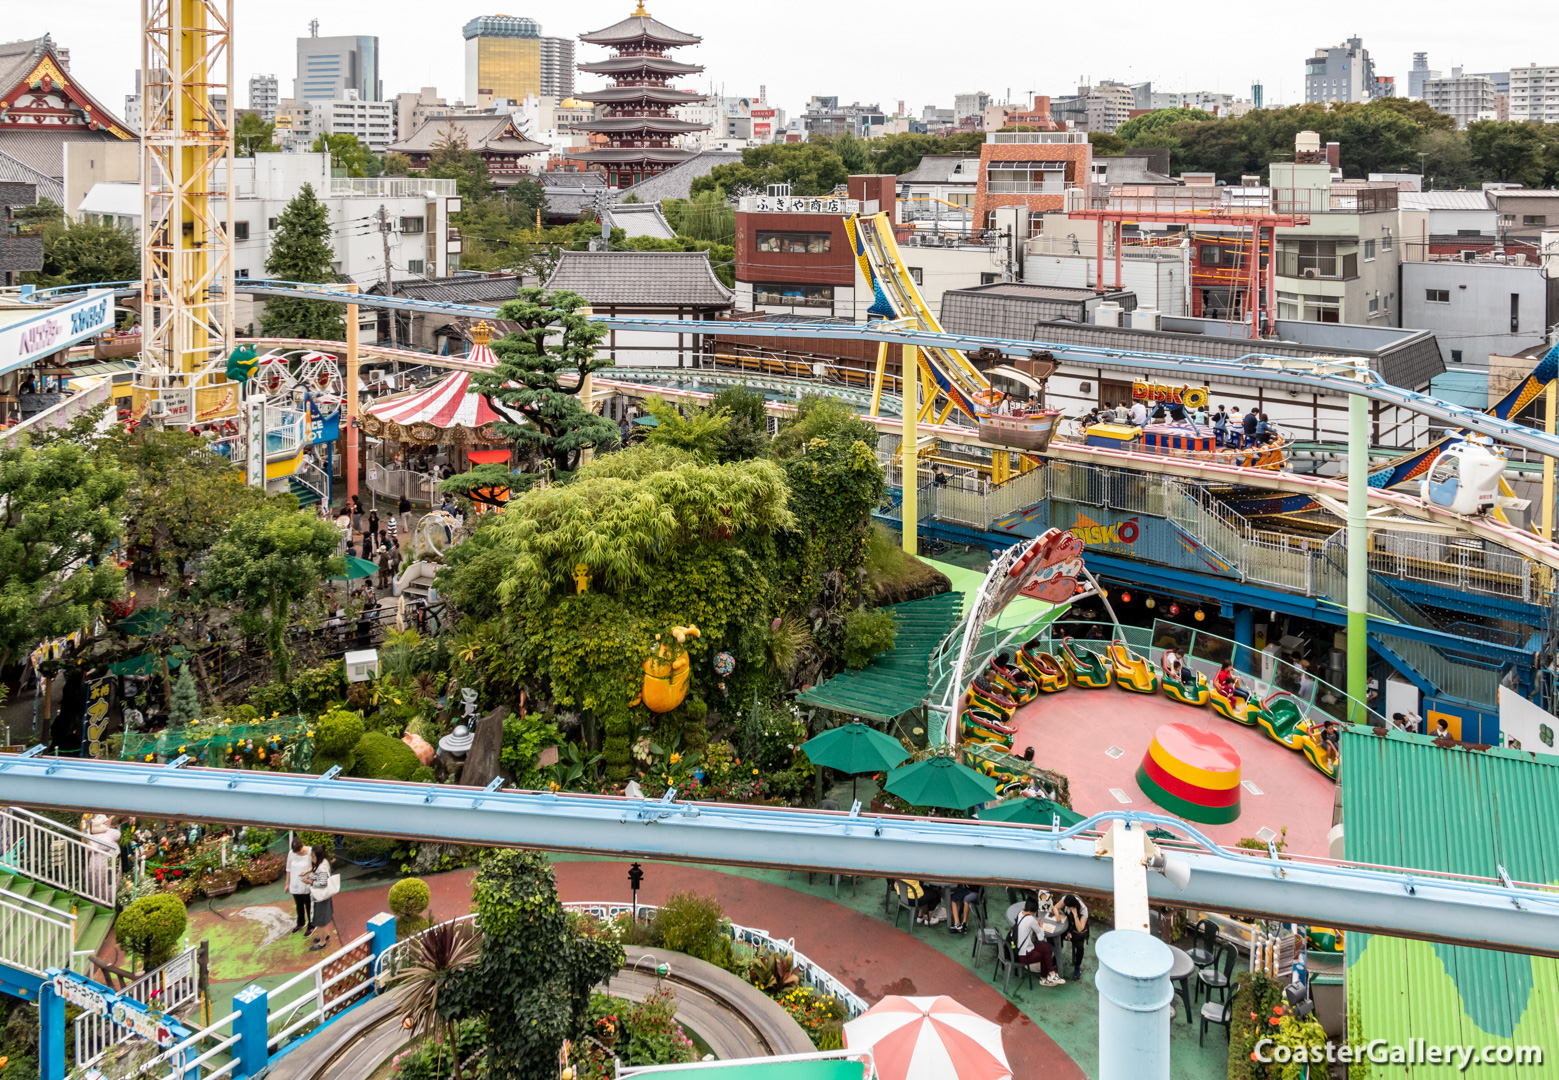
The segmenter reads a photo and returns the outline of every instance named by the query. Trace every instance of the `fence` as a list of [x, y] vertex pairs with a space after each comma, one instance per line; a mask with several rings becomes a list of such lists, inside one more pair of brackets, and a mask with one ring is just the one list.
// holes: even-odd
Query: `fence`
[[431, 505], [435, 502], [438, 480], [437, 476], [371, 462], [366, 472], [366, 486], [371, 493], [387, 499], [398, 500], [403, 497], [420, 504]]
[[80, 831], [20, 808], [10, 807], [0, 815], [0, 870], [7, 869], [110, 909], [114, 908], [118, 891], [119, 868], [117, 845], [110, 846], [99, 842]]
[[[774, 939], [767, 931], [726, 923], [733, 940], [755, 950], [766, 949], [790, 955], [802, 985], [839, 1000], [852, 1018], [866, 1011], [868, 1004], [836, 978], [796, 949], [793, 939]], [[634, 914], [635, 904], [620, 902], [571, 902], [563, 905], [567, 910], [590, 915], [603, 922]], [[659, 908], [639, 903], [637, 910], [639, 919], [646, 920], [653, 917]]]
[[[358, 1002], [358, 998], [375, 988], [371, 970], [375, 960], [372, 949], [374, 935], [367, 932], [311, 968], [297, 975], [269, 993], [270, 1006], [267, 1018], [267, 1032], [279, 1028], [274, 1034], [268, 1034], [267, 1051], [272, 1057], [288, 1045]], [[301, 991], [283, 1004], [278, 1002], [289, 992], [301, 987]]]
[[[190, 948], [163, 966], [131, 983], [118, 993], [122, 997], [129, 997], [141, 1003], [169, 1013], [197, 999], [199, 994], [199, 975], [197, 961], [199, 946]], [[78, 1068], [85, 1068], [96, 1063], [113, 1047], [138, 1037], [128, 1029], [116, 1024], [108, 1016], [83, 1011], [75, 1020], [75, 1055]]]
[[39, 903], [0, 888], [0, 962], [40, 976], [50, 968], [67, 969], [71, 967], [75, 937], [76, 916]]

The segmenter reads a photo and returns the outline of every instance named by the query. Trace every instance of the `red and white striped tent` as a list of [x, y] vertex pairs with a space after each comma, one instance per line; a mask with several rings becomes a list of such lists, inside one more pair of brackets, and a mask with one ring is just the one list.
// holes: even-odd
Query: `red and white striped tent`
[[473, 344], [464, 360], [467, 363], [484, 367], [496, 367], [498, 363], [497, 358], [485, 340], [479, 340]]
[[[474, 434], [489, 424], [500, 421], [523, 423], [523, 417], [518, 413], [494, 404], [487, 395], [470, 389], [471, 372], [454, 372], [430, 387], [378, 401], [368, 407], [365, 428], [372, 434], [379, 434], [373, 428], [383, 425], [394, 425], [420, 442], [436, 441], [417, 430], [416, 425], [427, 425], [439, 432], [447, 432], [461, 427]], [[390, 437], [398, 437], [394, 430], [389, 430]]]

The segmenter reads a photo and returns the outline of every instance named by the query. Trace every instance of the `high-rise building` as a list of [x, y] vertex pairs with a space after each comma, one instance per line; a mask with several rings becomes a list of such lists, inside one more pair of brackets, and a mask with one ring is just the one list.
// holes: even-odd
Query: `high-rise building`
[[955, 122], [982, 116], [986, 107], [991, 104], [992, 98], [989, 93], [982, 91], [955, 94], [954, 101]]
[[573, 94], [574, 44], [571, 39], [542, 36], [540, 24], [535, 19], [503, 15], [488, 15], [474, 18], [464, 25], [462, 32], [466, 42], [465, 99], [473, 103], [483, 96], [504, 98], [516, 103], [532, 96], [568, 97]]
[[384, 154], [394, 138], [395, 116], [395, 104], [387, 101], [364, 101], [352, 90], [348, 90], [327, 101], [310, 102], [309, 137], [314, 140], [325, 134], [350, 134], [356, 136], [359, 142], [377, 156]]
[[1408, 74], [1408, 98], [1415, 100], [1422, 100], [1424, 96], [1424, 83], [1430, 80], [1440, 78], [1440, 71], [1428, 68], [1427, 52], [1414, 52], [1413, 57], [1413, 65]]
[[250, 77], [248, 85], [248, 108], [258, 112], [265, 123], [274, 123], [279, 99], [279, 81], [275, 75], [254, 74]]
[[1264, 85], [1260, 83], [1253, 83], [1251, 90], [1252, 95], [1251, 100], [1254, 108], [1259, 110], [1264, 108]]
[[607, 76], [613, 85], [583, 92], [581, 96], [606, 108], [603, 117], [575, 126], [573, 130], [604, 134], [610, 146], [578, 155], [587, 162], [604, 166], [611, 186], [628, 187], [684, 161], [692, 154], [679, 146], [683, 135], [708, 129], [708, 125], [675, 118], [673, 108], [705, 100], [702, 94], [674, 89], [670, 84], [675, 77], [701, 73], [703, 66], [671, 60], [667, 54], [675, 48], [697, 44], [701, 38], [667, 26], [650, 17], [641, 4], [628, 18], [601, 30], [579, 36], [581, 41], [610, 48], [613, 54], [607, 59], [579, 65], [579, 71]]
[[1532, 64], [1523, 68], [1514, 68], [1509, 71], [1509, 119], [1513, 121], [1529, 121], [1553, 124], [1559, 122], [1559, 66], [1542, 67]]
[[1306, 103], [1363, 102], [1393, 95], [1395, 91], [1394, 77], [1380, 77], [1376, 75], [1374, 65], [1360, 38], [1352, 36], [1340, 46], [1316, 49], [1312, 57], [1306, 60], [1305, 77]]
[[1497, 111], [1497, 97], [1493, 81], [1484, 75], [1464, 75], [1461, 67], [1455, 67], [1449, 78], [1429, 79], [1423, 83], [1424, 102], [1437, 111], [1454, 118], [1458, 127], [1463, 128], [1474, 121], [1495, 119]]
[[355, 91], [360, 101], [383, 101], [382, 84], [379, 74], [379, 39], [375, 36], [350, 36], [318, 37], [316, 20], [310, 24], [311, 36], [297, 38], [297, 73], [293, 83], [293, 99], [299, 101], [330, 101], [345, 91]]

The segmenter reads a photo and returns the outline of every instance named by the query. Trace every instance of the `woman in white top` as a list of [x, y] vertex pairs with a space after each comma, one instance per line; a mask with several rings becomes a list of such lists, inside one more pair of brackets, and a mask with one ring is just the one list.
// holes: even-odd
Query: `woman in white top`
[[[333, 893], [331, 887], [332, 868], [330, 858], [333, 851], [326, 845], [312, 848], [312, 868], [307, 877], [312, 903], [311, 924], [306, 933], [312, 934], [326, 926], [334, 927], [333, 904]], [[330, 935], [328, 931], [314, 939], [309, 946], [309, 951], [318, 951], [326, 947]]]
[[304, 931], [309, 926], [311, 901], [308, 879], [312, 867], [311, 850], [294, 834], [286, 862], [286, 871], [289, 893], [294, 901], [296, 913], [296, 924], [292, 932]]

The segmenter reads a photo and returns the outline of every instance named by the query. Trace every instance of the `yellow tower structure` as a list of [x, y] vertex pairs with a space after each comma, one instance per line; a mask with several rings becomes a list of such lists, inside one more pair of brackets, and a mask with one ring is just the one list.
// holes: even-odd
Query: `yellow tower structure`
[[[134, 383], [133, 407], [138, 417], [175, 428], [237, 415], [240, 385], [226, 380], [225, 361], [233, 346], [234, 303], [231, 241], [225, 224], [232, 220], [233, 99], [232, 0], [142, 0], [142, 159], [143, 211], [141, 312], [143, 345]], [[219, 111], [212, 107], [212, 91], [225, 91], [225, 107]]]

